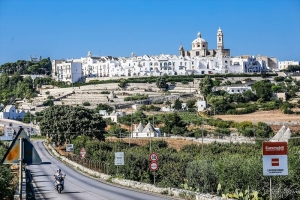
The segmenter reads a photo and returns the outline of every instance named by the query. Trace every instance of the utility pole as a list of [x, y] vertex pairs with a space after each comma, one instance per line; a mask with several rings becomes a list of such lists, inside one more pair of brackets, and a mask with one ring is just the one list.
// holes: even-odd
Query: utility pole
[[202, 158], [203, 156], [203, 147], [204, 143], [203, 145], [204, 141], [203, 128], [204, 128], [203, 123], [203, 117], [202, 119], [202, 123], [201, 121], [202, 125]]
[[132, 136], [133, 132], [132, 122], [133, 120], [133, 111], [131, 111], [131, 130], [130, 128], [131, 131], [129, 139], [129, 148], [130, 146], [130, 139], [133, 135]]
[[22, 172], [23, 174], [22, 170], [23, 154], [23, 138], [18, 139], [20, 140], [20, 145], [19, 160], [19, 199], [22, 200]]
[[29, 138], [31, 135], [32, 128], [31, 117], [31, 105], [30, 108], [29, 112], [30, 116], [30, 125]]

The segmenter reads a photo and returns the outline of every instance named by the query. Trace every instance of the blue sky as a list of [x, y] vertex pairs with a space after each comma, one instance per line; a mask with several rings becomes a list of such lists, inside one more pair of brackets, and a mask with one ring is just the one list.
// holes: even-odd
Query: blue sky
[[246, 55], [263, 55], [276, 57], [280, 60], [295, 60], [300, 61], [300, 0], [294, 0], [98, 0], [20, 0], [0, 0], [0, 64], [7, 62], [13, 62], [23, 59], [28, 60], [30, 55], [35, 56], [49, 57], [53, 59], [85, 57], [89, 50], [95, 55], [102, 56], [107, 55], [129, 57], [132, 51], [137, 55], [177, 54], [180, 44], [187, 50], [191, 50], [191, 43], [197, 36], [199, 30], [202, 36], [208, 43], [209, 49], [216, 49], [216, 34], [219, 27], [223, 30], [225, 48], [231, 49], [231, 56]]

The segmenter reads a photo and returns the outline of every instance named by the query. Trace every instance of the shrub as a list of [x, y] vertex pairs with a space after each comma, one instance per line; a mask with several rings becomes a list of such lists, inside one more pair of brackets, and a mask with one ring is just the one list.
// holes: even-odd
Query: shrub
[[49, 99], [43, 102], [43, 106], [53, 106], [54, 105], [53, 100]]
[[83, 106], [89, 106], [92, 105], [88, 102], [83, 102]]

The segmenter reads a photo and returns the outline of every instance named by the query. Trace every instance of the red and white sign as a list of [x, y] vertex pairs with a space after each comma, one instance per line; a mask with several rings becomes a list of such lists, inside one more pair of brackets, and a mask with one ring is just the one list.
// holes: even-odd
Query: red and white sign
[[150, 161], [158, 161], [158, 155], [157, 154], [153, 152], [153, 153], [150, 154]]
[[85, 148], [83, 146], [80, 151], [80, 156], [83, 158], [85, 158], [86, 152]]
[[150, 170], [154, 171], [158, 170], [158, 164], [154, 161], [153, 160], [150, 164]]
[[263, 142], [263, 175], [266, 176], [287, 175], [288, 175], [288, 162], [287, 155], [288, 151], [287, 146], [287, 142]]

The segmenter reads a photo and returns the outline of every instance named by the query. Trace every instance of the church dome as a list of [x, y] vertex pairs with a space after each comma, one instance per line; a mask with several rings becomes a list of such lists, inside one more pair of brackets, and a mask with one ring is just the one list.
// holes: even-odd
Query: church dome
[[205, 39], [201, 38], [201, 34], [202, 33], [198, 32], [197, 37], [192, 43], [192, 44], [197, 43], [207, 43]]

